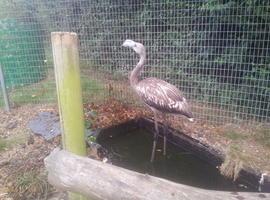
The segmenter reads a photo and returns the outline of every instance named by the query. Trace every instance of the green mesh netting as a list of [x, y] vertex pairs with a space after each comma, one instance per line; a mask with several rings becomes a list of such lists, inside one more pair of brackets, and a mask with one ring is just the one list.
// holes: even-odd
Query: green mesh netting
[[28, 84], [37, 82], [42, 79], [46, 76], [45, 59], [45, 52], [42, 40], [40, 39], [41, 31], [41, 26], [37, 23], [26, 23], [17, 21], [13, 19], [5, 19], [0, 21], [0, 64], [2, 65], [5, 77], [7, 87], [12, 87], [20, 85]]

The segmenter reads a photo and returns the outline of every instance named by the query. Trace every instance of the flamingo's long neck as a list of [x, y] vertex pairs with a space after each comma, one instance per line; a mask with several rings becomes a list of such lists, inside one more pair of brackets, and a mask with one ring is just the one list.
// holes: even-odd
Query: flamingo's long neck
[[131, 73], [130, 78], [130, 83], [132, 87], [136, 85], [139, 81], [139, 77], [140, 73], [143, 68], [144, 64], [145, 64], [146, 56], [147, 55], [143, 54], [141, 56], [140, 54], [140, 59], [138, 63]]

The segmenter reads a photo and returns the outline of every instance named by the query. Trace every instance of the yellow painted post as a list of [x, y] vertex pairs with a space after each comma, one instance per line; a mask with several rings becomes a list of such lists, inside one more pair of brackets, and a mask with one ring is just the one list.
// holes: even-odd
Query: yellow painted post
[[[62, 135], [62, 140], [63, 148], [68, 151], [78, 155], [85, 156], [86, 154], [86, 146], [84, 136], [84, 124], [83, 109], [81, 88], [80, 75], [79, 63], [78, 42], [78, 38], [76, 33], [64, 32], [52, 32], [51, 35], [52, 46], [53, 52], [54, 66], [56, 82], [58, 101], [59, 111], [61, 123]], [[69, 193], [69, 200], [80, 200], [87, 199], [80, 195], [72, 193]]]

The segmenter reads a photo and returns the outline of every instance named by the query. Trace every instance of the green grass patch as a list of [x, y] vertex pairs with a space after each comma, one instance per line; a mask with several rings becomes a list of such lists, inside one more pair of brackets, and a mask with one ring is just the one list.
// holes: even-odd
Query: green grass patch
[[[9, 94], [10, 101], [12, 104], [19, 105], [26, 103], [42, 103], [40, 102], [56, 103], [57, 99], [56, 86], [54, 80], [55, 79], [47, 79], [49, 80], [44, 80], [38, 83], [32, 84], [31, 85], [19, 86], [14, 88], [8, 92]], [[98, 100], [104, 98], [105, 90], [105, 85], [100, 82], [83, 75], [81, 78], [81, 83], [83, 95], [83, 99], [85, 103], [85, 101], [94, 100]], [[0, 106], [3, 107], [4, 105], [2, 95], [0, 95]]]
[[243, 167], [243, 159], [241, 155], [241, 151], [237, 145], [234, 144], [229, 147], [229, 151], [227, 153], [224, 161], [220, 167], [220, 171], [222, 175], [235, 181], [239, 177], [239, 173]]
[[242, 140], [247, 138], [247, 136], [242, 134], [243, 133], [239, 133], [233, 130], [228, 130], [225, 134], [225, 135], [228, 139], [235, 140]]
[[1, 138], [0, 139], [0, 152], [5, 150], [6, 148], [7, 150], [7, 143], [5, 139]]
[[254, 133], [254, 137], [256, 141], [266, 147], [270, 148], [270, 128], [268, 127], [262, 127], [260, 128]]
[[10, 148], [17, 145], [26, 143], [27, 141], [27, 134], [24, 132], [23, 132], [19, 134], [7, 139], [6, 141], [7, 143], [8, 148]]
[[105, 88], [103, 84], [100, 83], [95, 80], [91, 79], [90, 78], [86, 76], [82, 76], [81, 79], [82, 90], [83, 92], [100, 90], [104, 90], [104, 88]]
[[18, 174], [11, 176], [15, 178], [15, 181], [13, 181], [12, 187], [9, 187], [9, 192], [14, 199], [47, 199], [48, 194], [52, 189], [48, 182], [47, 181], [47, 177], [46, 173], [41, 173], [37, 170], [30, 170], [32, 171], [20, 172]]
[[52, 102], [56, 101], [56, 93], [55, 84], [54, 82], [46, 81], [42, 81], [42, 82], [26, 86], [17, 87], [10, 92], [9, 96], [12, 102], [16, 104], [25, 103], [36, 103], [41, 101], [45, 101]]
[[24, 133], [22, 134], [16, 135], [12, 137], [4, 139], [5, 138], [0, 138], [0, 152], [13, 147], [17, 145], [26, 143], [27, 139], [26, 135]]
[[83, 102], [96, 101], [98, 101], [104, 99], [105, 96], [103, 95], [106, 95], [106, 89], [105, 84], [104, 84], [100, 82], [90, 78], [87, 76], [82, 76], [81, 79], [82, 90], [83, 96]]
[[1, 91], [0, 93], [0, 108], [3, 107], [4, 107], [4, 101]]

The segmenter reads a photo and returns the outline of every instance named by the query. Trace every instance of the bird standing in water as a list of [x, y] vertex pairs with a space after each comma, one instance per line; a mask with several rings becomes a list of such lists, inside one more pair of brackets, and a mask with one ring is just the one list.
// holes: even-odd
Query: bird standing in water
[[146, 51], [144, 45], [140, 43], [127, 39], [122, 45], [122, 46], [131, 48], [140, 56], [140, 60], [134, 69], [133, 69], [129, 78], [131, 86], [139, 96], [146, 105], [153, 111], [154, 115], [155, 131], [152, 152], [150, 161], [153, 162], [154, 160], [157, 142], [159, 132], [157, 119], [157, 115], [161, 115], [165, 125], [164, 132], [163, 155], [166, 155], [166, 149], [168, 122], [165, 115], [169, 113], [174, 114], [180, 114], [185, 116], [191, 121], [193, 121], [193, 116], [190, 109], [186, 99], [182, 94], [177, 87], [165, 81], [152, 77], [141, 80], [139, 80], [140, 73], [145, 63], [146, 57]]

